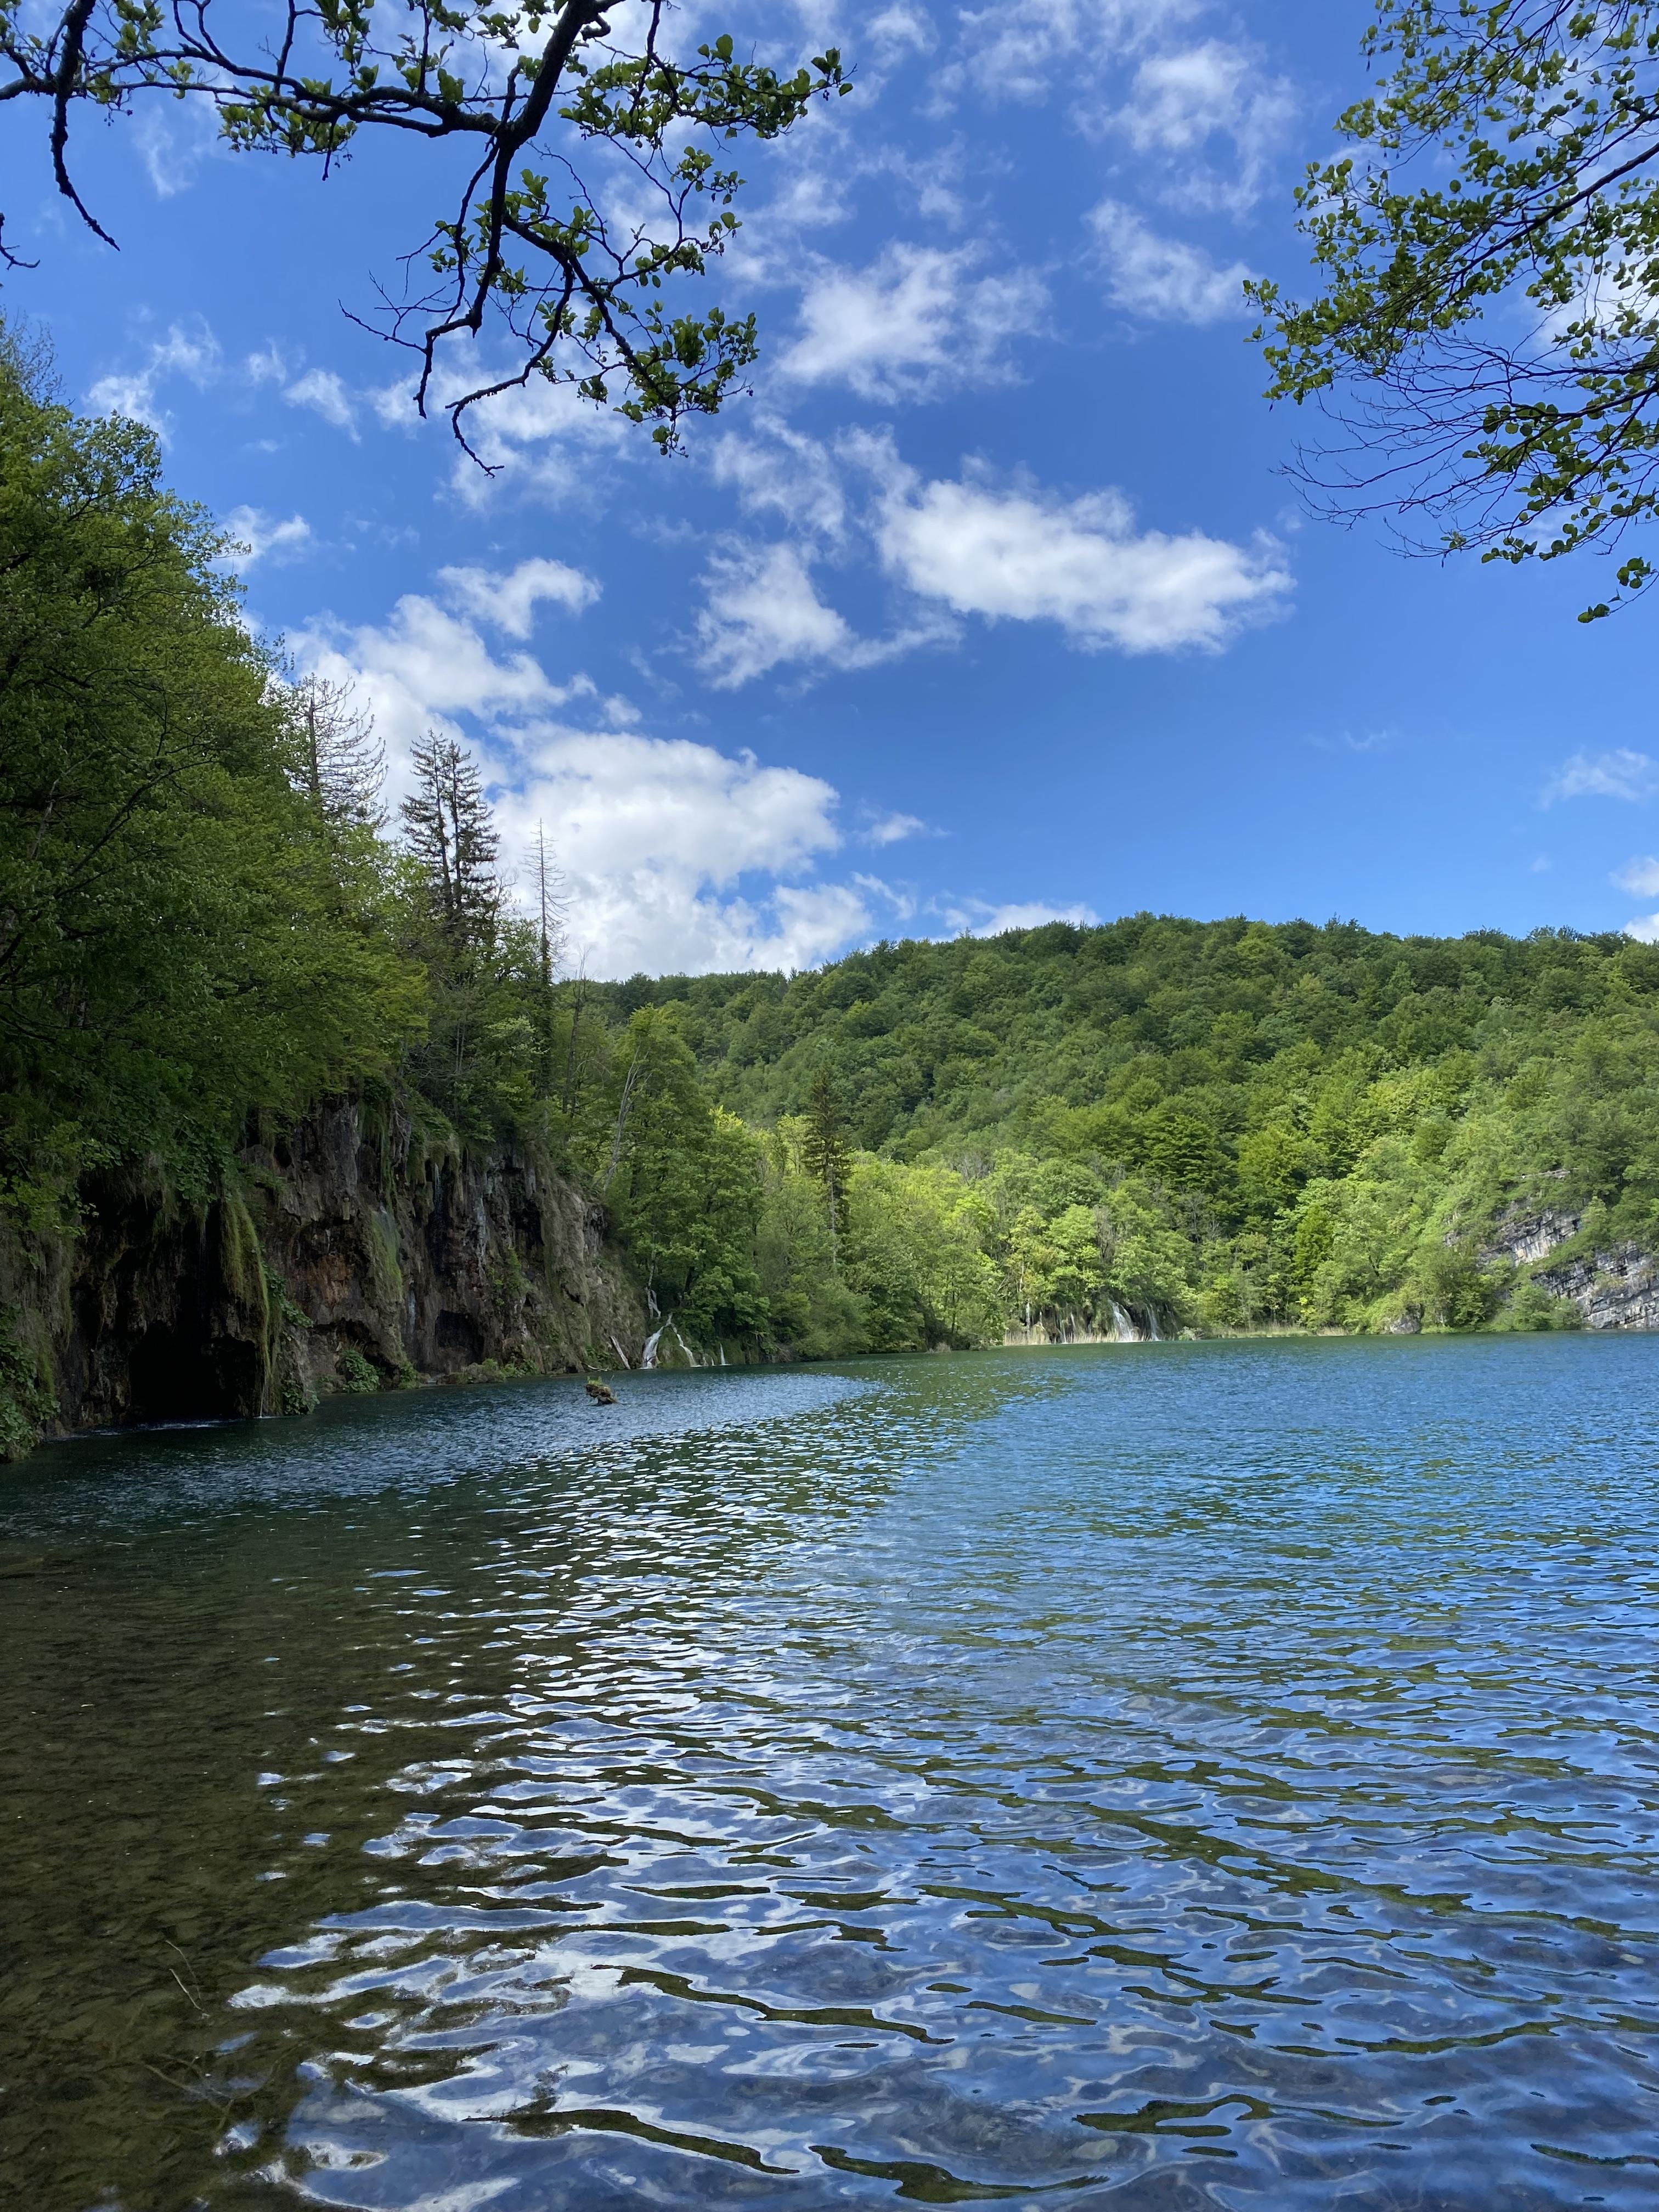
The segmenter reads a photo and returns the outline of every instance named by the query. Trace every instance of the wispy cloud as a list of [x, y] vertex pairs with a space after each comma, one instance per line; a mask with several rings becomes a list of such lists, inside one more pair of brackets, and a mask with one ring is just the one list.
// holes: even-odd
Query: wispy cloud
[[285, 387], [282, 395], [288, 404], [311, 410], [331, 426], [347, 433], [355, 441], [357, 437], [357, 399], [337, 372], [319, 368], [309, 370]]
[[714, 482], [734, 490], [746, 512], [778, 514], [794, 533], [835, 540], [841, 537], [847, 517], [848, 502], [841, 471], [828, 447], [792, 426], [775, 411], [764, 410], [751, 417], [745, 432], [727, 432], [714, 442], [709, 456]]
[[1195, 11], [1196, 0], [1006, 0], [1006, 4], [964, 11], [960, 19], [963, 58], [943, 76], [946, 91], [969, 84], [987, 100], [1040, 101], [1060, 84], [1075, 88], [1080, 78], [1096, 85], [1103, 69], [1161, 31], [1166, 33]]
[[1220, 264], [1195, 244], [1158, 234], [1136, 211], [1120, 202], [1108, 198], [1094, 208], [1087, 219], [1098, 243], [1109, 301], [1128, 313], [1152, 319], [1201, 325], [1240, 314], [1245, 310], [1242, 288], [1251, 270], [1243, 260]]
[[708, 602], [697, 617], [699, 664], [718, 688], [733, 689], [783, 663], [818, 663], [850, 650], [854, 635], [842, 616], [819, 599], [805, 554], [793, 544], [780, 544], [762, 548], [734, 550], [715, 555], [708, 571]]
[[1659, 859], [1650, 856], [1634, 857], [1613, 873], [1610, 879], [1615, 886], [1635, 896], [1646, 897], [1659, 896]]
[[988, 938], [1014, 930], [1030, 929], [1057, 920], [1080, 927], [1097, 925], [1101, 917], [1090, 906], [1077, 902], [1064, 906], [1042, 900], [994, 903], [972, 897], [965, 900], [941, 902], [938, 910], [948, 928], [957, 933]]
[[878, 848], [884, 848], [927, 832], [929, 825], [921, 818], [908, 813], [896, 811], [875, 816], [866, 823], [861, 833], [866, 842]]
[[438, 571], [438, 580], [451, 600], [472, 617], [520, 641], [528, 639], [533, 629], [536, 607], [546, 602], [560, 605], [570, 613], [580, 613], [599, 599], [601, 587], [593, 577], [549, 557], [532, 557], [503, 574], [476, 566], [447, 567]]
[[218, 342], [206, 323], [198, 319], [192, 325], [173, 324], [164, 339], [149, 345], [144, 361], [137, 368], [111, 373], [95, 381], [88, 393], [88, 403], [96, 412], [122, 415], [143, 422], [164, 436], [168, 421], [158, 401], [157, 386], [167, 378], [181, 375], [203, 389], [218, 375], [222, 360]]
[[783, 372], [803, 383], [843, 383], [861, 398], [880, 400], [930, 398], [950, 384], [997, 382], [1011, 374], [1010, 348], [1027, 333], [1047, 295], [1036, 274], [1021, 269], [977, 274], [975, 252], [894, 243], [866, 269], [824, 268], [810, 282], [802, 301], [800, 335], [781, 356]]
[[256, 507], [245, 505], [235, 507], [224, 518], [225, 534], [241, 549], [234, 564], [245, 571], [269, 556], [280, 562], [298, 557], [311, 548], [313, 536], [308, 521], [298, 514], [281, 520]]
[[810, 671], [868, 669], [955, 635], [948, 620], [928, 613], [882, 637], [860, 636], [838, 611], [821, 599], [811, 574], [810, 552], [795, 544], [781, 543], [759, 547], [732, 545], [712, 556], [706, 573], [707, 602], [696, 618], [697, 663], [718, 689], [735, 689], [782, 665]]
[[[1287, 80], [1268, 76], [1255, 51], [1214, 38], [1194, 44], [1150, 54], [1138, 65], [1127, 98], [1112, 120], [1115, 128], [1142, 156], [1164, 156], [1164, 196], [1183, 204], [1242, 214], [1254, 204], [1262, 189], [1270, 157], [1283, 141], [1297, 111], [1294, 93]], [[1225, 143], [1227, 155], [1217, 159], [1211, 150], [1218, 140]]]
[[1571, 757], [1549, 778], [1541, 794], [1540, 804], [1547, 806], [1558, 801], [1588, 796], [1603, 797], [1633, 804], [1644, 803], [1659, 792], [1659, 764], [1644, 752], [1620, 747], [1592, 755], [1582, 751]]

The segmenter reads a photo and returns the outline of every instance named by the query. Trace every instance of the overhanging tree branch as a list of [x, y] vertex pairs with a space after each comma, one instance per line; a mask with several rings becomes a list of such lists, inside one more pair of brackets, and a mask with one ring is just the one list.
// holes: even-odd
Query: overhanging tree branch
[[[1251, 284], [1274, 397], [1314, 403], [1340, 432], [1304, 448], [1297, 469], [1316, 504], [1339, 516], [1390, 512], [1414, 550], [1479, 549], [1487, 560], [1553, 559], [1589, 544], [1607, 550], [1659, 509], [1659, 10], [1653, 0], [1611, 0], [1597, 9], [1538, 0], [1379, 0], [1366, 48], [1384, 70], [1376, 90], [1338, 119], [1353, 151], [1310, 169], [1297, 201], [1324, 292], [1303, 307], [1267, 281]], [[1639, 554], [1619, 571], [1626, 594], [1654, 573]], [[1438, 537], [1419, 538], [1416, 521], [1437, 521]]]
[[[767, 143], [794, 125], [813, 102], [851, 89], [835, 48], [786, 74], [762, 60], [740, 60], [728, 35], [682, 52], [665, 40], [665, 0], [526, 0], [519, 6], [453, 0], [285, 0], [270, 40], [234, 43], [249, 18], [229, 0], [73, 0], [44, 33], [31, 32], [19, 0], [0, 0], [0, 102], [37, 100], [50, 109], [50, 160], [58, 187], [100, 238], [115, 243], [82, 196], [70, 167], [70, 123], [82, 106], [123, 115], [149, 94], [207, 102], [231, 149], [320, 159], [326, 174], [367, 130], [477, 141], [478, 150], [447, 213], [404, 263], [405, 293], [368, 324], [420, 356], [416, 402], [423, 415], [434, 398], [465, 447], [467, 410], [534, 377], [574, 384], [584, 398], [651, 424], [659, 445], [672, 447], [684, 415], [715, 410], [757, 355], [754, 319], [712, 309], [672, 316], [660, 295], [668, 279], [703, 277], [738, 225], [732, 206], [742, 179], [715, 163], [714, 147], [744, 139]], [[658, 213], [653, 222], [622, 222], [606, 210], [608, 165], [620, 157], [650, 189]], [[504, 375], [447, 367], [447, 340], [481, 340], [494, 328], [511, 340], [520, 362]], [[585, 181], [573, 158], [585, 149], [600, 165]]]

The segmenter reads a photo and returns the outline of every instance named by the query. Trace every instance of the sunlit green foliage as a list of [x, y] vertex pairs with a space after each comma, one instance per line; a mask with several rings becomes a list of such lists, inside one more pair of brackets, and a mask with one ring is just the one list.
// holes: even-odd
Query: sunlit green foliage
[[[1056, 924], [993, 940], [883, 945], [811, 975], [632, 980], [594, 993], [615, 1018], [627, 1006], [674, 1008], [707, 1082], [729, 1109], [761, 1125], [803, 1112], [819, 1068], [830, 1067], [866, 1154], [850, 1178], [847, 1284], [863, 1297], [870, 1341], [957, 1340], [1032, 1318], [1112, 1332], [1124, 1317], [1138, 1328], [1547, 1326], [1566, 1316], [1500, 1252], [1497, 1224], [1530, 1212], [1583, 1224], [1566, 1252], [1621, 1240], [1659, 1245], [1659, 951], [1612, 934], [1401, 939], [1346, 925], [1199, 923], [1142, 915], [1095, 930]], [[945, 1265], [967, 1219], [997, 1275], [997, 1297], [947, 1304], [928, 1289], [923, 1244]], [[896, 1227], [897, 1168], [915, 1167], [908, 1244]]]
[[69, 1209], [87, 1172], [147, 1160], [178, 1183], [201, 1183], [252, 1110], [294, 1112], [321, 1093], [391, 1067], [424, 1019], [422, 978], [390, 936], [391, 858], [369, 831], [328, 823], [307, 793], [293, 704], [237, 620], [234, 593], [213, 569], [219, 544], [203, 517], [162, 489], [154, 439], [131, 422], [80, 422], [46, 396], [41, 373], [8, 340], [0, 345], [0, 1194], [14, 1213], [42, 1223]]

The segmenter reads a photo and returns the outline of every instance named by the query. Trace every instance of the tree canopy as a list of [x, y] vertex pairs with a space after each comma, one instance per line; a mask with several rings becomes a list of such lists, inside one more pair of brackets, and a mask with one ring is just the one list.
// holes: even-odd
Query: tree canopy
[[321, 1092], [391, 1068], [424, 1023], [421, 975], [383, 926], [391, 893], [388, 857], [368, 822], [341, 815], [315, 769], [307, 699], [288, 689], [238, 620], [235, 592], [214, 566], [223, 547], [205, 517], [165, 490], [151, 434], [127, 420], [79, 421], [50, 398], [40, 370], [0, 335], [0, 1198], [27, 1212], [69, 1204], [88, 1169], [149, 1158], [185, 1182], [208, 1174], [252, 1109], [292, 1112]]
[[[1517, 562], [1614, 546], [1659, 503], [1659, 9], [1647, 0], [1380, 0], [1364, 45], [1379, 80], [1336, 124], [1352, 150], [1310, 167], [1296, 198], [1322, 290], [1303, 305], [1267, 280], [1252, 285], [1275, 398], [1320, 401], [1338, 427], [1304, 452], [1301, 471], [1317, 501], [1339, 512], [1392, 510], [1411, 543]], [[1632, 551], [1618, 571], [1620, 592], [1638, 590], [1654, 573], [1646, 556]], [[1612, 592], [1582, 618], [1607, 613]]]
[[[466, 411], [481, 399], [540, 375], [646, 422], [666, 447], [687, 413], [712, 412], [757, 355], [756, 321], [706, 306], [676, 315], [661, 295], [668, 279], [701, 276], [739, 225], [732, 206], [742, 180], [722, 160], [732, 142], [775, 140], [816, 100], [851, 89], [835, 48], [787, 72], [738, 55], [728, 33], [683, 51], [670, 36], [664, 0], [529, 0], [522, 7], [465, 0], [283, 0], [270, 15], [223, 0], [71, 0], [57, 13], [0, 0], [0, 104], [34, 102], [43, 111], [55, 184], [100, 237], [111, 236], [76, 184], [70, 147], [81, 116], [125, 114], [150, 97], [198, 100], [216, 111], [223, 141], [234, 149], [341, 162], [374, 131], [455, 144], [463, 155], [447, 207], [407, 256], [403, 295], [388, 298], [378, 327], [417, 355], [417, 403], [441, 404], [465, 445]], [[446, 340], [493, 333], [509, 339], [514, 357], [498, 377], [447, 366]]]

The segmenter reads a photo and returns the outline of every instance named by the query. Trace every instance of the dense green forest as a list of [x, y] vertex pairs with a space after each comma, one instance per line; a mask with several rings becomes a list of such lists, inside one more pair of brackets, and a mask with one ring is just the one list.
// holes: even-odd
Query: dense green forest
[[1358, 927], [1135, 916], [1098, 929], [1055, 924], [984, 940], [883, 945], [811, 973], [593, 982], [558, 974], [559, 920], [535, 883], [528, 909], [505, 890], [487, 792], [465, 748], [436, 734], [418, 752], [396, 817], [387, 818], [373, 728], [350, 696], [298, 678], [245, 629], [212, 526], [166, 490], [154, 440], [132, 422], [76, 420], [14, 338], [0, 364], [0, 1227], [13, 1240], [69, 1237], [114, 1194], [176, 1210], [232, 1189], [248, 1139], [332, 1095], [398, 1106], [411, 1152], [471, 1152], [510, 1142], [578, 1183], [603, 1208], [631, 1270], [688, 1343], [752, 1356], [809, 1356], [997, 1340], [1012, 1325], [1056, 1330], [1553, 1327], [1577, 1316], [1494, 1248], [1493, 1224], [1529, 1211], [1581, 1219], [1575, 1249], [1659, 1242], [1659, 948], [1565, 931], [1401, 939]]
[[[1659, 1243], [1659, 948], [1566, 930], [1403, 939], [1346, 923], [1197, 922], [1142, 914], [1097, 929], [1055, 923], [988, 940], [883, 945], [810, 975], [629, 980], [600, 993], [609, 1021], [669, 1021], [722, 1109], [791, 1140], [819, 1070], [830, 1070], [853, 1140], [847, 1277], [868, 1297], [880, 1341], [962, 1339], [1033, 1313], [1103, 1320], [1112, 1303], [1171, 1328], [1565, 1325], [1572, 1314], [1486, 1254], [1492, 1226], [1505, 1216], [1545, 1212], [1583, 1223], [1553, 1261], [1608, 1243]], [[896, 1264], [895, 1214], [931, 1224], [906, 1265]], [[986, 1261], [975, 1291], [945, 1224]], [[950, 1258], [933, 1282], [921, 1248]]]

